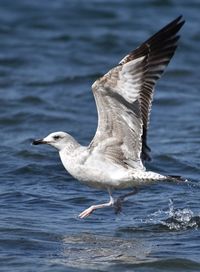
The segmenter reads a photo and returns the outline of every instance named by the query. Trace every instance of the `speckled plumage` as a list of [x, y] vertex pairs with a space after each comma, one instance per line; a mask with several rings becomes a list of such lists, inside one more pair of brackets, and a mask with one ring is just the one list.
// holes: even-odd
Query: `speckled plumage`
[[[170, 177], [149, 171], [145, 171], [144, 160], [150, 160], [150, 150], [147, 144], [147, 132], [154, 89], [156, 82], [160, 77], [173, 55], [176, 49], [179, 37], [177, 33], [185, 22], [179, 17], [169, 24], [121, 60], [119, 64], [95, 82], [92, 86], [93, 93], [95, 98], [98, 114], [98, 125], [96, 133], [89, 146], [82, 146], [71, 136], [64, 132], [56, 132], [49, 135], [43, 139], [32, 142], [35, 144], [44, 143], [52, 145], [59, 150], [61, 160], [65, 168], [73, 177], [90, 186], [101, 189], [108, 189], [110, 196], [110, 202], [93, 206], [84, 211], [80, 215], [81, 218], [88, 216], [96, 209], [114, 205], [116, 203], [111, 196], [111, 191], [114, 189], [131, 188], [161, 180], [171, 179]], [[172, 180], [177, 179], [173, 177]]]

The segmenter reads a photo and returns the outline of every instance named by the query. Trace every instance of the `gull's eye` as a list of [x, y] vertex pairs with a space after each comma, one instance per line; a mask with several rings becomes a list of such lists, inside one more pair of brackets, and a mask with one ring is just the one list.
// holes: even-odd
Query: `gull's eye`
[[61, 138], [59, 135], [56, 135], [52, 138], [55, 140], [57, 140]]

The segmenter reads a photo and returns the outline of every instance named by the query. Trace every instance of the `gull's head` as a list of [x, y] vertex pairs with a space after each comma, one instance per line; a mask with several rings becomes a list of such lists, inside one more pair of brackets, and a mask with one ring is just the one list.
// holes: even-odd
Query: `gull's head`
[[54, 147], [60, 151], [73, 141], [73, 137], [68, 134], [64, 132], [56, 132], [49, 134], [49, 135], [42, 139], [34, 140], [32, 143], [33, 145], [46, 144], [50, 145]]

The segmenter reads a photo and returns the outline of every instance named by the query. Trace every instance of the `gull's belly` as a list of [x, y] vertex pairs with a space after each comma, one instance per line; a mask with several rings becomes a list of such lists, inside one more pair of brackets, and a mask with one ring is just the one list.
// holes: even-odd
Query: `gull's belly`
[[77, 162], [77, 160], [73, 162], [67, 163], [67, 160], [62, 160], [62, 157], [61, 159], [63, 164], [66, 170], [75, 178], [85, 184], [89, 186], [91, 186], [97, 188], [105, 189], [109, 187], [117, 188], [117, 187], [121, 188], [124, 182], [125, 183], [132, 179], [131, 178], [130, 171], [120, 165], [115, 164], [108, 160], [95, 158], [96, 159], [88, 159], [86, 162], [82, 163]]
[[89, 186], [101, 189], [113, 188], [118, 189], [133, 187], [152, 183], [156, 180], [162, 180], [166, 178], [159, 174], [143, 169], [126, 168], [119, 164], [115, 163], [101, 155], [93, 157], [94, 156], [88, 156], [88, 152], [83, 152], [76, 156], [70, 157], [60, 154], [61, 160], [66, 170], [75, 178], [85, 184]]
[[101, 188], [116, 187], [117, 183], [121, 182], [122, 180], [122, 173], [118, 170], [117, 172], [110, 169], [104, 169], [100, 167], [98, 168], [94, 167], [90, 167], [89, 169], [83, 166], [75, 173], [74, 177], [85, 184], [97, 188]]
[[164, 180], [167, 178], [164, 176], [154, 172], [137, 169], [128, 169], [121, 166], [110, 165], [106, 163], [106, 168], [104, 163], [100, 163], [98, 167], [95, 167], [95, 165], [89, 167], [82, 166], [77, 170], [70, 174], [83, 183], [89, 186], [102, 189], [109, 189], [107, 188], [115, 189], [122, 189], [147, 185], [151, 184], [159, 180]]
[[76, 176], [76, 178], [88, 185], [91, 186], [98, 188], [105, 188], [112, 187], [116, 188], [118, 187], [129, 180], [131, 180], [131, 178], [127, 170], [127, 169], [110, 164], [102, 162], [101, 162], [97, 164], [96, 163], [92, 165], [90, 163], [90, 167], [85, 166], [81, 166], [80, 169], [80, 175]]

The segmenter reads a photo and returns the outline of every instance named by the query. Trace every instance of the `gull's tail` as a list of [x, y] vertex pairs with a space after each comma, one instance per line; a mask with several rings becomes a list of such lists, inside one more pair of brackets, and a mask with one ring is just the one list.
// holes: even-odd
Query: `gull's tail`
[[186, 183], [189, 181], [181, 176], [170, 175], [168, 177], [167, 175], [167, 179], [170, 181], [177, 182], [179, 183], [180, 181], [181, 183], [186, 182]]
[[199, 188], [200, 190], [200, 184], [192, 181], [188, 181], [190, 180], [184, 178], [180, 176], [169, 175], [167, 176], [166, 177], [169, 182], [174, 182], [178, 184], [185, 184], [189, 186], [190, 187], [195, 188]]

